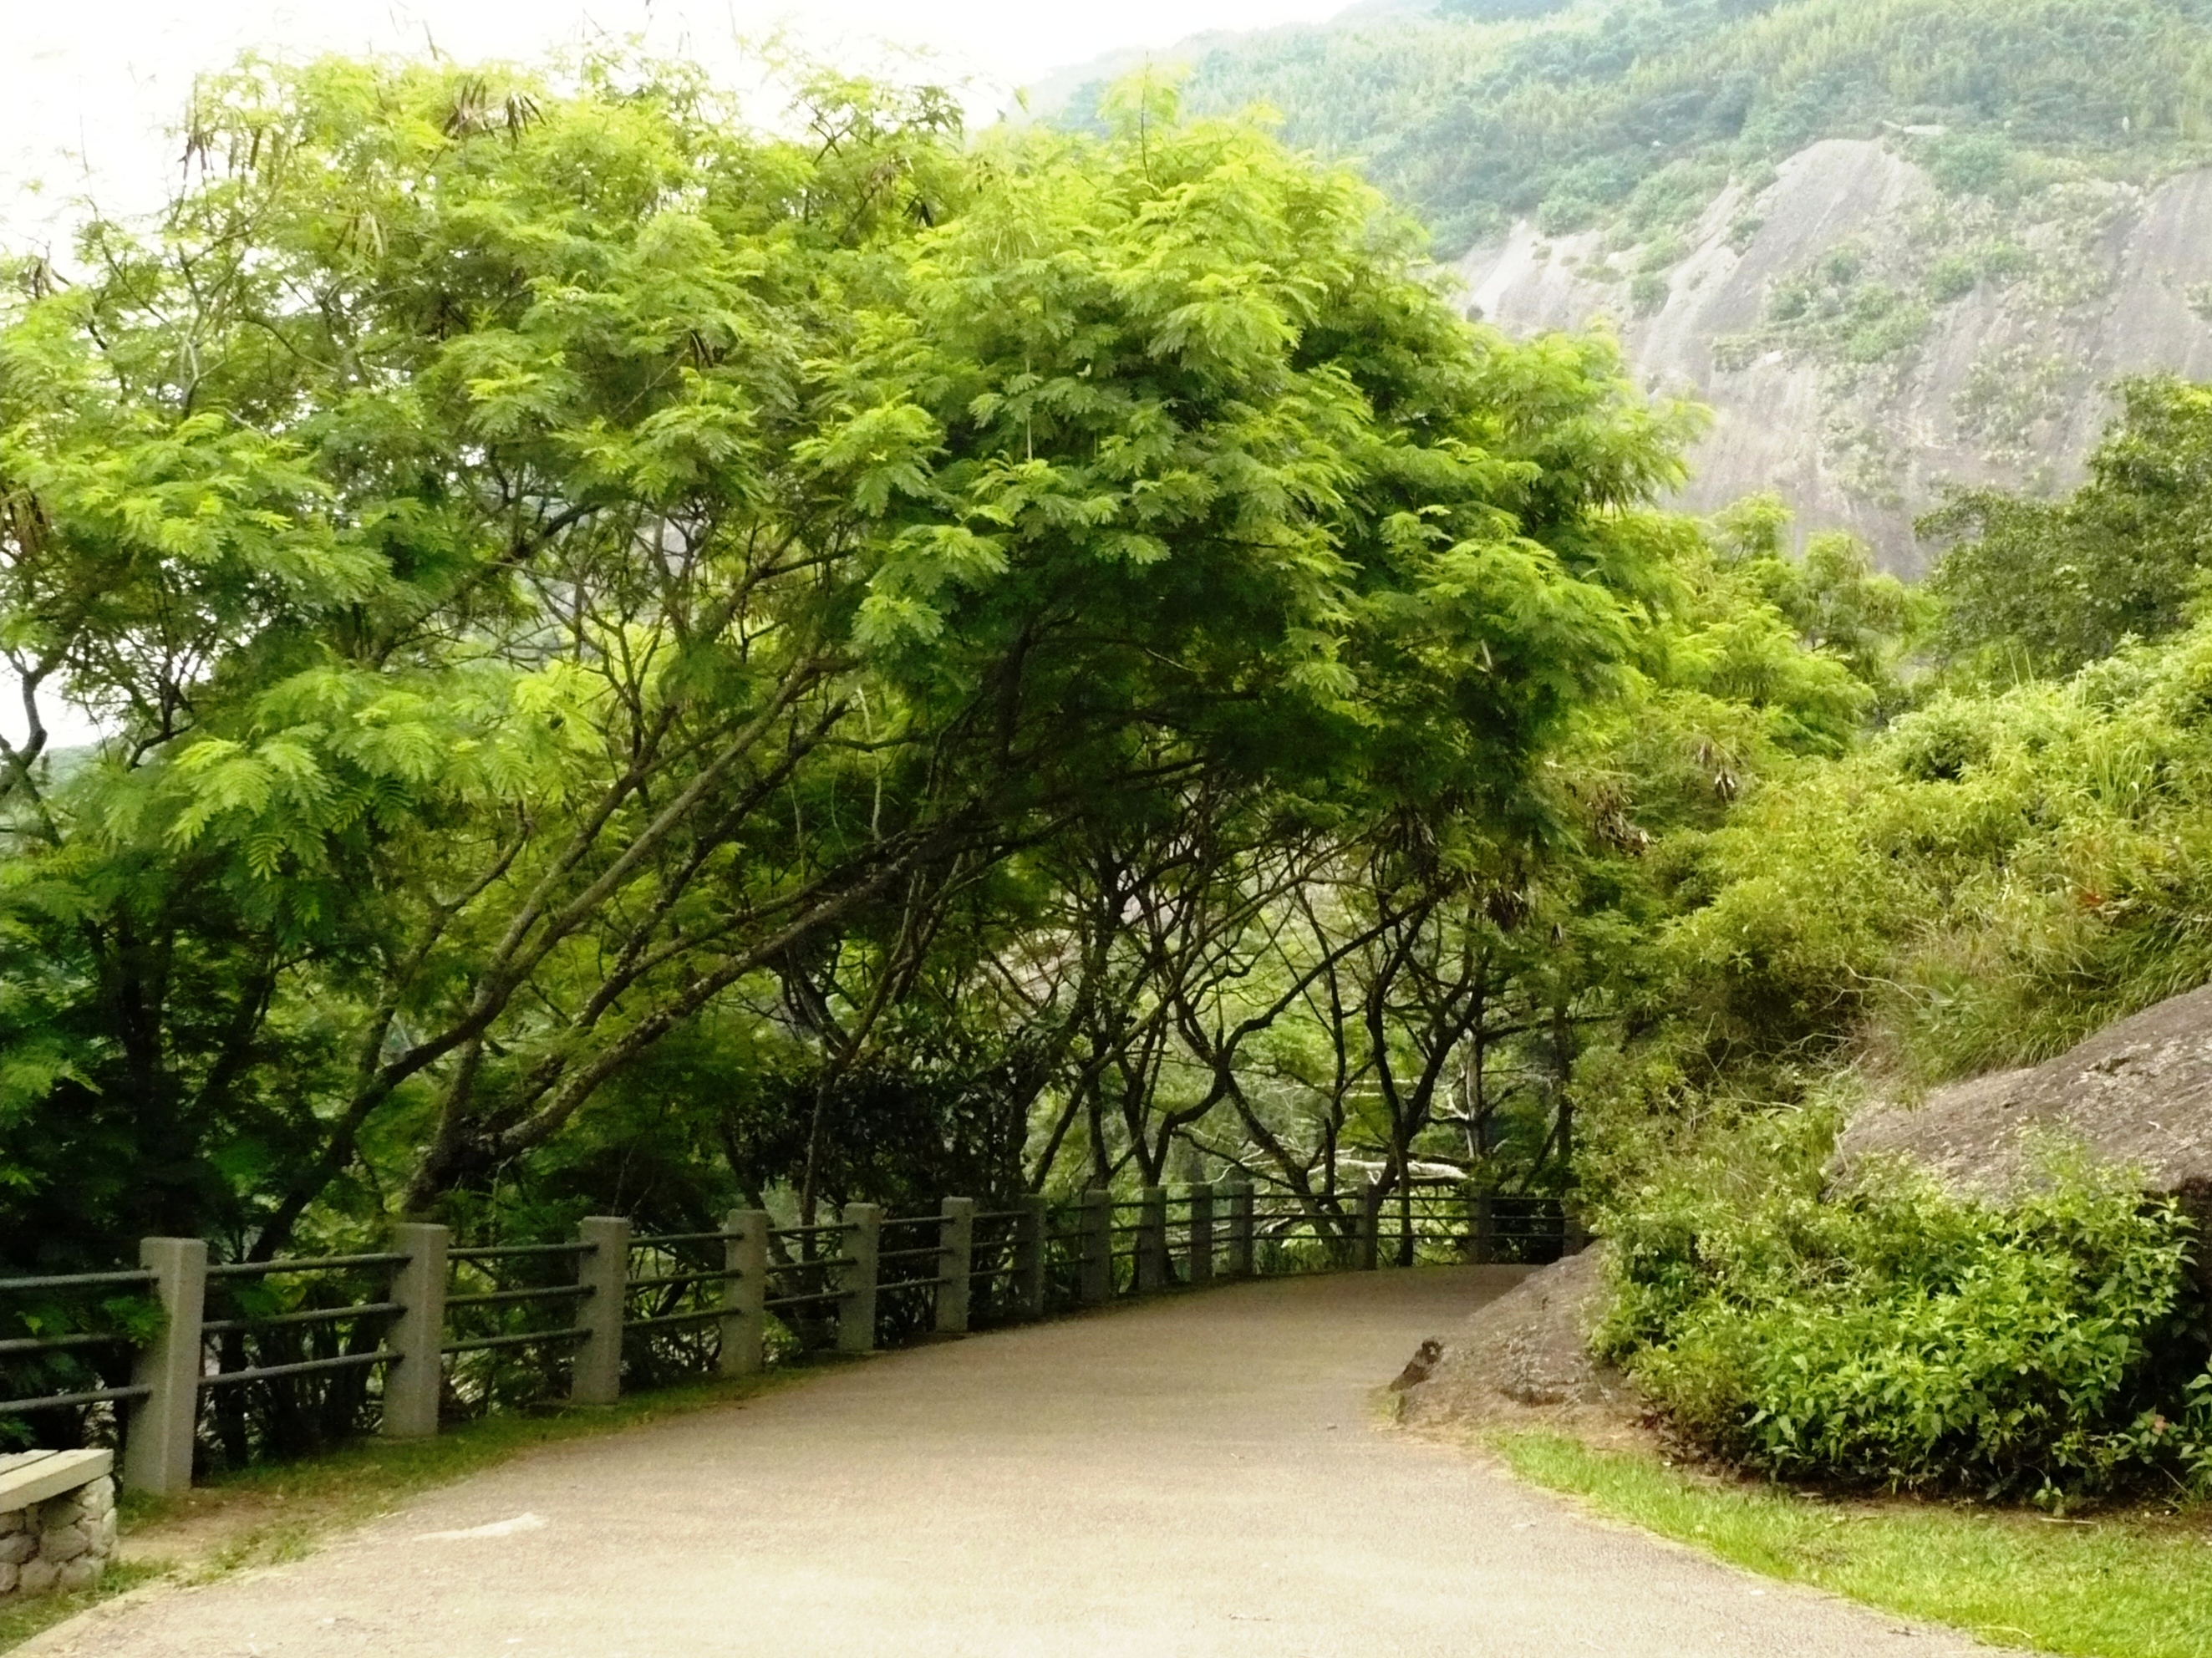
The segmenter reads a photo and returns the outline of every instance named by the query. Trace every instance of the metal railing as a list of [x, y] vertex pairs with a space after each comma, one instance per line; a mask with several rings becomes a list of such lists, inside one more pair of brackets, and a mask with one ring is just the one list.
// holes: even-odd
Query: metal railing
[[[1423, 1181], [1408, 1190], [1258, 1194], [1243, 1181], [1116, 1198], [1097, 1188], [1063, 1206], [1033, 1195], [991, 1211], [964, 1197], [944, 1199], [936, 1214], [887, 1218], [878, 1206], [853, 1203], [830, 1223], [777, 1226], [763, 1211], [733, 1210], [715, 1230], [640, 1236], [625, 1218], [589, 1218], [571, 1240], [457, 1246], [445, 1226], [402, 1224], [383, 1252], [214, 1262], [201, 1239], [147, 1238], [137, 1270], [0, 1278], [0, 1312], [31, 1332], [1, 1340], [0, 1419], [67, 1410], [113, 1412], [126, 1485], [160, 1493], [184, 1489], [198, 1461], [326, 1442], [371, 1426], [395, 1439], [434, 1435], [445, 1421], [563, 1396], [578, 1404], [611, 1404], [625, 1392], [703, 1373], [739, 1376], [814, 1350], [864, 1354], [882, 1345], [1102, 1304], [1121, 1297], [1241, 1278], [1450, 1260], [1539, 1261], [1577, 1245], [1559, 1204]], [[33, 1389], [5, 1384], [28, 1370]]]

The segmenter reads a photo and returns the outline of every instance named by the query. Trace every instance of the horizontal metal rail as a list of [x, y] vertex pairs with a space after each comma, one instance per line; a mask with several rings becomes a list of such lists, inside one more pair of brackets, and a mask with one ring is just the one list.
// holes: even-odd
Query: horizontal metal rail
[[586, 1297], [595, 1293], [596, 1285], [570, 1284], [520, 1288], [448, 1297], [444, 1304], [448, 1309], [515, 1304], [540, 1300]]
[[48, 1336], [0, 1339], [0, 1355], [53, 1351], [110, 1345], [135, 1345], [137, 1339], [126, 1333], [69, 1333]]
[[155, 1276], [150, 1271], [123, 1270], [108, 1272], [0, 1278], [0, 1293], [130, 1284], [149, 1285], [155, 1282]]
[[658, 1328], [701, 1323], [721, 1319], [730, 1315], [718, 1309], [657, 1316], [650, 1318], [626, 1321], [623, 1327], [626, 1331]]
[[1034, 1212], [1025, 1210], [1009, 1210], [1006, 1211], [978, 1212], [970, 1218], [978, 1223], [1026, 1218]]
[[385, 1348], [369, 1353], [337, 1355], [325, 1357], [212, 1374], [200, 1377], [199, 1385], [203, 1389], [295, 1376], [365, 1367], [396, 1360], [401, 1357], [398, 1352]]
[[746, 1276], [740, 1269], [702, 1269], [629, 1279], [626, 1287], [631, 1291], [701, 1283], [733, 1281]]
[[592, 1333], [587, 1328], [572, 1327], [549, 1331], [529, 1332], [485, 1338], [477, 1338], [444, 1345], [441, 1348], [441, 1354], [451, 1355], [585, 1339]]
[[766, 1310], [775, 1310], [786, 1307], [843, 1300], [848, 1298], [848, 1292], [839, 1290], [805, 1293], [764, 1299], [763, 1305]]
[[210, 1279], [268, 1277], [275, 1275], [404, 1265], [411, 1258], [405, 1254], [374, 1253], [325, 1257], [277, 1258], [264, 1261], [240, 1261], [210, 1264], [206, 1271]]
[[0, 1415], [21, 1413], [113, 1400], [131, 1400], [147, 1396], [153, 1391], [147, 1385], [131, 1385], [0, 1401]]
[[876, 1287], [879, 1292], [927, 1287], [933, 1288], [944, 1285], [948, 1280], [942, 1277], [890, 1281], [878, 1284]]
[[732, 1241], [744, 1236], [743, 1233], [725, 1230], [676, 1234], [642, 1236], [633, 1239], [630, 1247], [634, 1251], [679, 1244]]
[[578, 1255], [596, 1253], [599, 1244], [590, 1242], [569, 1241], [564, 1242], [524, 1244], [482, 1246], [454, 1248], [448, 1252], [449, 1261], [469, 1262], [557, 1254]]
[[859, 1230], [859, 1222], [841, 1222], [783, 1227], [773, 1227], [769, 1230], [771, 1236], [788, 1236]]
[[879, 1250], [877, 1258], [878, 1261], [941, 1256], [956, 1253], [951, 1247], [933, 1245], [890, 1250]]
[[387, 1301], [334, 1309], [308, 1309], [266, 1315], [204, 1321], [200, 1327], [204, 1336], [247, 1331], [264, 1327], [338, 1322], [356, 1318], [404, 1312], [404, 1304]]

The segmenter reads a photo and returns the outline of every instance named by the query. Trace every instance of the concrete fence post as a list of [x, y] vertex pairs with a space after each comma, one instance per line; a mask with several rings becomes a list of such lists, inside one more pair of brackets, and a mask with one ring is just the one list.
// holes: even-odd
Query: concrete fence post
[[1042, 1194], [1029, 1194], [1020, 1199], [1013, 1259], [1012, 1298], [1023, 1316], [1040, 1318], [1045, 1312], [1050, 1216], [1048, 1200]]
[[1379, 1241], [1382, 1190], [1371, 1175], [1363, 1175], [1355, 1190], [1357, 1217], [1353, 1266], [1359, 1271], [1374, 1271], [1379, 1266]]
[[1141, 1190], [1139, 1231], [1136, 1241], [1136, 1281], [1138, 1291], [1147, 1293], [1163, 1290], [1171, 1279], [1167, 1230], [1167, 1194], [1164, 1187], [1147, 1186]]
[[736, 1275], [723, 1280], [720, 1302], [719, 1373], [726, 1377], [760, 1373], [764, 1364], [769, 1215], [761, 1210], [729, 1211], [724, 1219], [725, 1271]]
[[1215, 1243], [1214, 1213], [1214, 1186], [1206, 1182], [1194, 1182], [1188, 1187], [1189, 1206], [1187, 1277], [1192, 1286], [1205, 1286], [1212, 1281]]
[[1228, 1230], [1226, 1271], [1231, 1277], [1250, 1277], [1255, 1270], [1254, 1187], [1249, 1180], [1240, 1179], [1227, 1187]]
[[1563, 1204], [1563, 1254], [1566, 1255], [1579, 1254], [1589, 1246], [1590, 1236], [1585, 1218], [1578, 1206], [1569, 1202]]
[[1094, 1187], [1085, 1190], [1080, 1198], [1081, 1273], [1081, 1298], [1086, 1304], [1110, 1301], [1115, 1289], [1111, 1195], [1108, 1190]]
[[408, 1259], [395, 1274], [392, 1298], [402, 1306], [386, 1339], [398, 1359], [385, 1373], [381, 1434], [391, 1438], [422, 1438], [438, 1432], [442, 1389], [442, 1351], [448, 1272], [449, 1228], [437, 1224], [402, 1224], [393, 1227], [392, 1248]]
[[935, 1329], [941, 1333], [964, 1333], [969, 1328], [974, 1270], [974, 1218], [977, 1206], [973, 1198], [948, 1197], [942, 1199], [939, 1232], [938, 1286], [935, 1294]]
[[588, 1247], [579, 1254], [576, 1282], [588, 1291], [581, 1297], [575, 1322], [587, 1333], [576, 1346], [572, 1366], [570, 1401], [582, 1406], [609, 1406], [620, 1398], [623, 1318], [628, 1291], [631, 1221], [622, 1217], [590, 1217], [580, 1223], [578, 1242]]
[[1496, 1218], [1493, 1195], [1488, 1189], [1473, 1187], [1468, 1195], [1470, 1216], [1469, 1260], [1475, 1264], [1492, 1264], [1497, 1258]]
[[851, 1355], [875, 1351], [879, 1247], [883, 1211], [872, 1204], [848, 1204], [842, 1210], [841, 1296], [838, 1303], [838, 1351]]
[[165, 1497], [186, 1491], [191, 1485], [203, 1364], [203, 1336], [208, 1250], [204, 1239], [150, 1236], [141, 1240], [140, 1263], [154, 1275], [153, 1293], [165, 1314], [162, 1331], [137, 1352], [133, 1384], [149, 1388], [131, 1408], [124, 1460], [125, 1486]]

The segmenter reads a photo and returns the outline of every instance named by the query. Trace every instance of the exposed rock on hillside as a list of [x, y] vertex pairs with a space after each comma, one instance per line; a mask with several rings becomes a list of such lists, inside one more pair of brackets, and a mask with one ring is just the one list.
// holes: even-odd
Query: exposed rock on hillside
[[2212, 378], [2212, 172], [2191, 172], [2149, 189], [2086, 177], [2063, 179], [2015, 197], [1946, 196], [1911, 155], [1881, 141], [1835, 139], [1815, 143], [1784, 163], [1755, 195], [1732, 185], [1683, 234], [1624, 249], [1596, 230], [1547, 240], [1524, 223], [1504, 246], [1475, 250], [1460, 265], [1474, 306], [1515, 334], [1613, 320], [1646, 387], [1694, 396], [1715, 408], [1715, 426], [1697, 452], [1686, 504], [1705, 510], [1754, 490], [1780, 491], [1808, 528], [1850, 527], [1873, 541], [1887, 567], [1911, 574], [1926, 562], [1910, 526], [1950, 483], [2040, 489], [2069, 486], [2111, 411], [2101, 389], [2120, 376], [2161, 369]]
[[2066, 1054], [2038, 1066], [1990, 1075], [1935, 1090], [1920, 1106], [1884, 1105], [1863, 1112], [1844, 1135], [1836, 1157], [1839, 1173], [1871, 1154], [1905, 1154], [1962, 1189], [1997, 1194], [2014, 1186], [2028, 1170], [2023, 1131], [2036, 1126], [2079, 1138], [2099, 1160], [2141, 1169], [2148, 1190], [2182, 1196], [2201, 1212], [2212, 1206], [2212, 986], [2166, 1001], [2105, 1029]]

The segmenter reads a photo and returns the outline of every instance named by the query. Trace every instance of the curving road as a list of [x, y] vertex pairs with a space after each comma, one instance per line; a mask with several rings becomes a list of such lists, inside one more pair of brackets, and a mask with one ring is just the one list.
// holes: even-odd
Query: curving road
[[1379, 1428], [1376, 1391], [1416, 1345], [1512, 1281], [1503, 1269], [1463, 1268], [1262, 1282], [893, 1354], [750, 1402], [542, 1452], [441, 1491], [297, 1564], [114, 1606], [34, 1643], [35, 1651], [112, 1658], [1558, 1658], [1588, 1653], [1635, 1658], [1956, 1658], [1985, 1648], [1751, 1576], [1637, 1533], [1592, 1521], [1460, 1452]]

